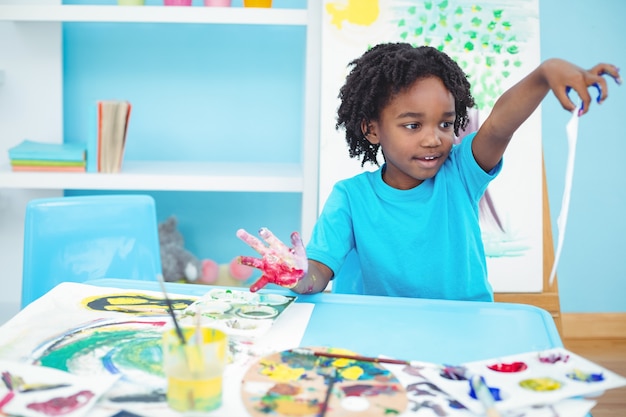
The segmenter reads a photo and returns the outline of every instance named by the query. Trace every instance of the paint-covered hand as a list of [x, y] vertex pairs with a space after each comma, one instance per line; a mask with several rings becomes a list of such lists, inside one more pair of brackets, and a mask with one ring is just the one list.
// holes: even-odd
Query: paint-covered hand
[[241, 264], [253, 267], [259, 269], [263, 274], [255, 283], [251, 285], [250, 290], [254, 293], [269, 283], [273, 283], [286, 288], [293, 288], [306, 274], [308, 266], [308, 262], [304, 246], [300, 236], [297, 232], [292, 233], [291, 238], [292, 244], [292, 248], [288, 247], [266, 228], [261, 228], [258, 233], [267, 244], [267, 246], [258, 239], [242, 229], [237, 230], [237, 236], [261, 255], [261, 259], [247, 256], [240, 256], [238, 259]]

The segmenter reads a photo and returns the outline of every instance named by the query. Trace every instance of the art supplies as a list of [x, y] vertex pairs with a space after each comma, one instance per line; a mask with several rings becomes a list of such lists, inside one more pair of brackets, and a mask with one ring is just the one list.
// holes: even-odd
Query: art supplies
[[409, 365], [412, 363], [410, 361], [395, 359], [379, 357], [370, 357], [350, 354], [345, 352], [343, 353], [332, 352], [328, 351], [312, 350], [305, 348], [297, 348], [292, 350], [295, 351], [293, 352], [305, 355], [309, 355], [327, 358], [341, 359], [357, 361], [364, 362], [370, 362], [392, 364], [396, 364]]
[[184, 328], [187, 339], [196, 338], [196, 343], [183, 344], [174, 330], [166, 331], [163, 335], [163, 371], [167, 379], [167, 403], [172, 409], [182, 412], [207, 412], [219, 408], [222, 404], [222, 382], [228, 354], [227, 334], [219, 330], [207, 328], [200, 328], [200, 335], [195, 327]]
[[290, 296], [277, 294], [251, 293], [248, 289], [232, 290], [220, 288], [216, 288], [209, 291], [191, 305], [181, 312], [180, 319], [182, 323], [190, 324], [196, 321], [199, 313], [202, 325], [213, 327], [224, 331], [235, 340], [250, 340], [257, 339], [266, 333], [282, 313], [296, 300], [296, 296]]
[[[241, 388], [241, 394], [246, 409], [251, 416], [256, 417], [272, 415], [276, 417], [298, 415], [303, 417], [325, 415], [329, 417], [349, 416], [378, 417], [401, 414], [407, 408], [407, 397], [403, 387], [392, 373], [376, 362], [334, 358], [305, 354], [300, 349], [293, 349], [271, 354], [262, 358], [251, 366], [244, 376]], [[306, 349], [318, 352], [325, 352], [354, 357], [356, 353], [344, 349], [314, 347]]]
[[79, 417], [85, 415], [101, 396], [105, 392], [116, 382], [119, 376], [106, 376], [102, 378], [92, 378], [74, 375], [60, 370], [10, 361], [0, 361], [0, 371], [2, 375], [3, 385], [0, 389], [0, 410], [3, 414], [27, 417], [33, 417], [61, 415], [69, 417]]
[[485, 406], [479, 397], [471, 395], [469, 380], [474, 375], [482, 376], [495, 399], [494, 407], [501, 412], [543, 404], [554, 404], [569, 398], [591, 396], [596, 395], [605, 390], [626, 385], [626, 379], [563, 348], [555, 348], [550, 350], [526, 353], [504, 357], [467, 363], [457, 367], [456, 378], [452, 378], [446, 373], [435, 367], [424, 367], [420, 372], [426, 379], [460, 403], [470, 411], [477, 414], [485, 413]]
[[168, 308], [168, 312], [172, 319], [173, 323], [175, 327], [176, 333], [180, 340], [181, 345], [185, 345], [186, 341], [179, 324], [175, 314], [165, 286], [163, 277], [161, 274], [157, 274], [157, 280], [159, 284], [163, 294], [166, 303]]
[[[473, 417], [484, 416], [484, 414], [475, 414], [466, 408], [454, 398], [423, 376], [422, 371], [427, 368], [432, 368], [434, 364], [413, 362], [412, 366], [384, 364], [385, 368], [393, 372], [405, 388], [409, 404], [408, 408], [403, 417], [432, 417], [436, 416], [457, 417]], [[553, 403], [519, 408], [500, 413], [502, 417], [553, 417], [557, 416], [578, 417], [586, 417], [596, 402], [591, 400], [577, 398], [563, 400]]]
[[[175, 417], [178, 413], [166, 404], [167, 384], [162, 365], [162, 333], [174, 330], [167, 304], [156, 282], [152, 283], [154, 291], [100, 287], [70, 282], [59, 285], [25, 310], [13, 321], [2, 327], [1, 357], [69, 371], [96, 379], [113, 375], [120, 378], [102, 397], [98, 403], [99, 415], [111, 416], [121, 408], [129, 412], [147, 416]], [[299, 345], [314, 305], [307, 303], [293, 303], [294, 297], [290, 297], [290, 308], [279, 307], [285, 298], [276, 294], [252, 294], [246, 299], [246, 290], [233, 294], [212, 292], [211, 298], [231, 297], [233, 312], [248, 299], [250, 308], [259, 303], [263, 307], [273, 305], [279, 308], [280, 314], [259, 321], [269, 321], [273, 323], [265, 333], [233, 340], [229, 336], [228, 351], [228, 364], [224, 371], [224, 387], [239, 386], [244, 370], [253, 362], [264, 355]], [[180, 313], [202, 297], [171, 293], [168, 286], [168, 297], [182, 330], [189, 326], [194, 332], [184, 335], [189, 349], [195, 350], [199, 339], [195, 336], [198, 316], [187, 316], [182, 320]], [[223, 389], [223, 406], [207, 415], [245, 415], [239, 389]], [[205, 323], [212, 320], [200, 318], [200, 328], [206, 328]], [[197, 290], [213, 287], [188, 286]], [[234, 329], [242, 333], [246, 329]]]

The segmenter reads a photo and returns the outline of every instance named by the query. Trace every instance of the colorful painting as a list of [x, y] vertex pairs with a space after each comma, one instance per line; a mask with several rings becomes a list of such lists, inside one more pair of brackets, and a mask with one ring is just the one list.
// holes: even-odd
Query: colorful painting
[[261, 359], [250, 367], [244, 377], [241, 390], [242, 399], [249, 414], [254, 417], [267, 416], [323, 416], [334, 417], [349, 416], [380, 417], [401, 414], [407, 407], [407, 398], [404, 389], [395, 376], [379, 364], [348, 359], [320, 357], [313, 355], [310, 351], [322, 350], [334, 353], [355, 354], [346, 350], [340, 349], [315, 347], [304, 349], [293, 349], [272, 354]]
[[[157, 296], [143, 293], [128, 292], [129, 293], [103, 294], [82, 299], [82, 304], [86, 310], [106, 312], [117, 312], [135, 315], [145, 316], [162, 315], [168, 315], [168, 306], [162, 294]], [[195, 301], [198, 297], [177, 297], [169, 299], [173, 309], [177, 311], [185, 309]]]
[[0, 371], [3, 383], [0, 389], [0, 409], [3, 414], [27, 417], [39, 417], [56, 416], [79, 417], [85, 415], [93, 406], [103, 393], [107, 391], [116, 381], [116, 377], [91, 378], [78, 376], [65, 372], [50, 368], [0, 360]]
[[[163, 330], [174, 327], [163, 296], [159, 291], [141, 291], [99, 287], [75, 283], [63, 283], [49, 292], [0, 328], [0, 357], [30, 366], [34, 369], [50, 369], [80, 377], [107, 380], [112, 378], [116, 381], [98, 402], [98, 408], [109, 415], [121, 409], [138, 413], [163, 416], [176, 415], [165, 403], [166, 383], [162, 368], [161, 341]], [[314, 306], [308, 303], [294, 304], [296, 297], [260, 292], [218, 290], [209, 286], [203, 297], [168, 294], [181, 326], [197, 325], [199, 317], [202, 325], [223, 328], [229, 335], [229, 362], [223, 378], [238, 385], [245, 368], [263, 355], [298, 345]], [[225, 405], [218, 411], [240, 416], [243, 406], [237, 393], [231, 390], [225, 393]], [[294, 311], [289, 315], [285, 316], [285, 311]]]
[[32, 353], [31, 363], [72, 373], [76, 375], [104, 377], [112, 375], [119, 377], [119, 382], [105, 395], [108, 401], [119, 403], [138, 402], [157, 402], [165, 400], [165, 382], [162, 368], [161, 335], [167, 323], [166, 316], [154, 319], [105, 319], [95, 320], [69, 330], [39, 345]]
[[[448, 0], [416, 2], [408, 0], [325, 0], [322, 4], [322, 55], [320, 129], [320, 166], [319, 193], [321, 210], [333, 186], [337, 181], [377, 167], [366, 165], [363, 169], [358, 160], [350, 158], [343, 134], [335, 129], [338, 94], [347, 74], [349, 63], [375, 44], [383, 42], [406, 42], [416, 45], [429, 45], [444, 51], [459, 63], [468, 76], [477, 105], [471, 112], [471, 130], [476, 130], [489, 113], [496, 99], [506, 90], [537, 66], [540, 58], [538, 0]], [[502, 172], [490, 185], [480, 204], [480, 218], [489, 271], [489, 279], [496, 292], [541, 292], [543, 284], [542, 161], [540, 112], [535, 112], [518, 130], [505, 154]], [[457, 140], [461, 141], [468, 131], [460, 134]]]

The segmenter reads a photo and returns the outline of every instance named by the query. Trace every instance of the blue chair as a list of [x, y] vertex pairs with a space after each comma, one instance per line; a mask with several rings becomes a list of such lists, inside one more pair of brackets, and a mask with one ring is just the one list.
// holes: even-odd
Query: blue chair
[[94, 195], [82, 196], [36, 199], [29, 202], [26, 208], [21, 309], [38, 298], [58, 284], [64, 282], [81, 282], [101, 278], [118, 278], [144, 280], [156, 280], [156, 276], [161, 273], [161, 263], [155, 203], [152, 197], [145, 195]]

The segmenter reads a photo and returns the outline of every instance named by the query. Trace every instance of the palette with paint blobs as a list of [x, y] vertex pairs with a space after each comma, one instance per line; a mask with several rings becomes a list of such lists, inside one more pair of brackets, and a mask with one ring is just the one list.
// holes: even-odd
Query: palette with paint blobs
[[422, 375], [455, 399], [473, 413], [484, 413], [484, 407], [473, 394], [468, 380], [471, 375], [479, 375], [483, 376], [489, 389], [496, 401], [496, 408], [501, 411], [505, 411], [533, 405], [555, 403], [567, 398], [593, 396], [606, 390], [626, 385], [626, 379], [590, 361], [562, 348], [556, 348], [545, 351], [527, 353], [499, 358], [468, 363], [455, 367], [457, 378], [449, 378], [445, 367], [431, 366], [421, 370]]
[[185, 324], [194, 324], [199, 316], [202, 325], [218, 328], [237, 338], [254, 339], [266, 333], [275, 321], [297, 297], [278, 294], [266, 293], [253, 293], [249, 291], [214, 288], [190, 305], [180, 313], [180, 323]]
[[[277, 416], [298, 416], [302, 417], [324, 415], [328, 417], [357, 416], [370, 417], [379, 417], [402, 414], [407, 408], [407, 396], [403, 386], [393, 374], [380, 364], [341, 358], [327, 358], [305, 353], [304, 349], [294, 349], [271, 354], [260, 359], [250, 367], [243, 378], [241, 392], [244, 405], [249, 414], [254, 417]], [[355, 354], [344, 349], [315, 347], [307, 350], [352, 355]]]

